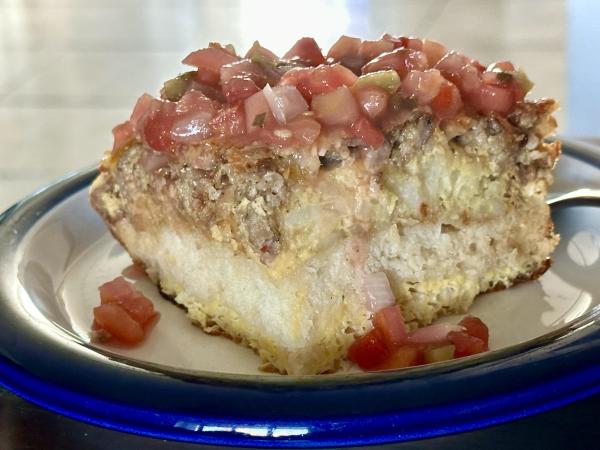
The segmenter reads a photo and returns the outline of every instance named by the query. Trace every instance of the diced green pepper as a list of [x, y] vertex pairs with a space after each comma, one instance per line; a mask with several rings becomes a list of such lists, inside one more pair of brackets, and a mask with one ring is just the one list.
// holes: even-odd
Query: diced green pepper
[[401, 84], [400, 78], [396, 70], [384, 70], [366, 74], [359, 77], [352, 87], [352, 90], [360, 89], [369, 86], [375, 86], [383, 89], [392, 94], [397, 91]]
[[523, 70], [519, 68], [518, 70], [513, 73], [513, 75], [519, 84], [522, 90], [523, 90], [523, 94], [526, 94], [533, 88], [534, 84], [527, 76]]
[[189, 81], [192, 76], [196, 74], [196, 71], [190, 71], [182, 74], [172, 79], [165, 82], [161, 91], [163, 98], [164, 98], [170, 101], [178, 101], [183, 95], [186, 92]]
[[428, 364], [433, 363], [454, 359], [455, 346], [452, 344], [443, 345], [434, 347], [428, 347], [424, 352], [424, 362]]

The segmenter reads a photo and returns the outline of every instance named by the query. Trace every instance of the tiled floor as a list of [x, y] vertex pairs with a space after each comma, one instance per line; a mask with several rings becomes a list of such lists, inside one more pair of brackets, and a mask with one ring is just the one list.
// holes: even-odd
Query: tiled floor
[[[392, 1], [332, 0], [323, 2], [304, 0], [302, 8], [278, 1], [259, 2], [227, 0], [200, 2], [181, 0], [167, 2], [134, 0], [0, 0], [0, 211], [37, 187], [68, 172], [95, 163], [111, 142], [110, 127], [126, 118], [135, 99], [142, 91], [157, 92], [162, 80], [182, 70], [178, 62], [189, 51], [200, 47], [213, 40], [231, 42], [239, 48], [246, 48], [256, 39], [277, 52], [284, 52], [299, 35], [313, 35], [326, 48], [342, 33], [374, 38], [384, 32], [432, 36], [485, 62], [507, 58], [525, 67], [537, 84], [535, 95], [549, 95], [566, 102], [566, 55], [567, 21], [563, 1], [427, 0]], [[563, 124], [568, 104], [558, 118]]]

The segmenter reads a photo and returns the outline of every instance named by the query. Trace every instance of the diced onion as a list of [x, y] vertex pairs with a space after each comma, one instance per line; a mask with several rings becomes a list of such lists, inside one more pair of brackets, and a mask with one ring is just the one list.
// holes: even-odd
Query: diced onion
[[395, 298], [390, 286], [388, 278], [384, 272], [375, 272], [366, 274], [364, 280], [364, 288], [366, 293], [367, 307], [371, 312], [376, 312], [385, 307], [394, 305], [396, 302]]
[[308, 110], [308, 105], [303, 97], [295, 86], [288, 85], [282, 86], [278, 86], [271, 88], [271, 86], [267, 84], [263, 90], [265, 97], [274, 116], [281, 123], [286, 123], [296, 117], [300, 114]]

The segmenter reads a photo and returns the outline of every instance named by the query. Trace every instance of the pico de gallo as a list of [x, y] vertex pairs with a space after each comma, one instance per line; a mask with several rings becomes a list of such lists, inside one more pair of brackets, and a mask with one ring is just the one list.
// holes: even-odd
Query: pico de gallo
[[407, 119], [416, 108], [428, 112], [439, 121], [451, 119], [461, 114], [506, 116], [533, 86], [524, 73], [507, 61], [500, 61], [487, 66], [460, 53], [450, 51], [434, 40], [386, 35], [377, 40], [363, 40], [342, 35], [325, 55], [313, 38], [303, 37], [281, 58], [256, 42], [245, 54], [238, 54], [231, 45], [212, 43], [206, 48], [192, 52], [182, 62], [195, 69], [166, 82], [158, 99], [145, 93], [137, 102], [129, 120], [114, 128], [114, 151], [122, 149], [136, 140], [159, 152], [172, 153], [182, 148], [210, 140], [241, 146], [256, 143], [280, 147], [303, 147], [312, 145], [319, 139], [333, 136], [352, 140], [354, 144], [375, 149], [383, 144], [386, 131]]
[[365, 335], [359, 338], [349, 347], [348, 358], [355, 363], [362, 369], [368, 371], [376, 371], [403, 368], [444, 361], [477, 354], [488, 350], [489, 334], [488, 328], [479, 318], [472, 316], [467, 316], [460, 321], [458, 325], [442, 323], [428, 326], [409, 332], [406, 326], [399, 306], [387, 306], [376, 312], [373, 318], [373, 329]]
[[152, 302], [121, 276], [103, 284], [99, 288], [101, 304], [93, 309], [92, 340], [104, 343], [114, 343], [129, 346], [134, 346], [142, 343], [161, 316], [155, 311]]

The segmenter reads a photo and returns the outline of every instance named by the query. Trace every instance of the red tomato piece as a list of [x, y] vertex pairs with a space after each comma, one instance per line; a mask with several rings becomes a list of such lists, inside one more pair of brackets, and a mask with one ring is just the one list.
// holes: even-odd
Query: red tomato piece
[[361, 116], [350, 125], [350, 133], [357, 138], [363, 141], [367, 145], [375, 149], [383, 145], [385, 138], [381, 130], [371, 122], [368, 118]]
[[175, 103], [169, 102], [163, 102], [159, 100], [153, 100], [149, 113], [145, 117], [142, 123], [141, 135], [146, 144], [151, 148], [157, 151], [168, 152], [174, 152], [176, 148], [176, 144], [171, 135], [171, 130], [176, 119], [176, 107]]
[[133, 126], [135, 132], [140, 132], [139, 124], [150, 110], [152, 104], [154, 99], [149, 94], [145, 93], [138, 99], [130, 117], [130, 120]]
[[403, 345], [395, 349], [387, 359], [382, 363], [376, 366], [375, 370], [387, 370], [411, 367], [423, 364], [423, 350], [421, 346], [408, 344], [410, 345]]
[[382, 36], [382, 38], [380, 39], [392, 42], [394, 44], [394, 48], [398, 48], [402, 47], [417, 50], [421, 50], [423, 45], [422, 40], [417, 38], [411, 37], [402, 36], [398, 37], [395, 37], [387, 33]]
[[349, 69], [356, 74], [360, 74], [360, 69], [366, 61], [364, 57], [358, 54], [361, 45], [361, 41], [359, 38], [355, 38], [343, 35], [333, 45], [330, 49], [327, 55], [328, 60], [338, 62]]
[[373, 319], [373, 325], [379, 332], [387, 348], [391, 351], [406, 342], [407, 336], [407, 332], [403, 316], [399, 307], [397, 306], [390, 306], [380, 309], [375, 315]]
[[279, 59], [278, 56], [269, 50], [261, 46], [259, 42], [255, 41], [252, 46], [248, 51], [244, 57], [253, 61], [260, 61], [264, 63], [275, 63]]
[[364, 59], [364, 61], [369, 61], [377, 57], [383, 53], [389, 52], [394, 50], [394, 45], [392, 42], [385, 40], [381, 39], [372, 41], [366, 40], [361, 42], [358, 48], [358, 55]]
[[355, 38], [344, 35], [342, 35], [332, 46], [327, 53], [327, 57], [332, 59], [338, 61], [347, 56], [352, 56], [357, 55], [361, 44], [361, 40], [359, 38]]
[[401, 47], [390, 52], [384, 53], [366, 64], [362, 69], [362, 74], [383, 70], [393, 69], [397, 71], [401, 78], [404, 78], [410, 71], [417, 70], [421, 71], [425, 70], [429, 67], [427, 58], [423, 52], [417, 50]]
[[441, 119], [447, 119], [455, 116], [461, 109], [463, 105], [461, 97], [457, 87], [449, 81], [442, 82], [442, 84], [436, 97], [431, 101], [430, 106], [437, 117]]
[[365, 335], [359, 338], [349, 347], [348, 354], [348, 358], [355, 363], [361, 368], [365, 370], [373, 369], [381, 365], [389, 358], [390, 354], [378, 331], [374, 329]]
[[239, 60], [240, 58], [221, 48], [210, 47], [204, 49], [198, 50], [191, 53], [183, 59], [182, 63], [188, 65], [197, 67], [199, 69], [197, 77], [199, 81], [213, 86], [218, 84], [220, 79], [220, 70], [223, 65], [232, 63]]
[[94, 319], [100, 328], [107, 331], [113, 337], [117, 340], [125, 344], [132, 345], [140, 343], [144, 338], [144, 331], [141, 325], [129, 315], [125, 309], [119, 305], [114, 303], [109, 303], [101, 305], [93, 309]]
[[483, 340], [470, 335], [466, 332], [456, 331], [451, 331], [448, 335], [448, 339], [455, 347], [455, 358], [474, 355], [486, 351], [486, 346]]
[[261, 90], [259, 86], [250, 78], [234, 77], [222, 84], [222, 91], [226, 99], [229, 104], [235, 104], [247, 98]]
[[242, 134], [246, 131], [245, 114], [242, 103], [236, 106], [223, 109], [212, 119], [211, 124], [214, 134], [220, 137], [237, 136]]
[[315, 68], [307, 78], [308, 86], [311, 96], [329, 93], [342, 86], [352, 86], [358, 78], [351, 70], [340, 64], [335, 64], [331, 65], [326, 65]]
[[484, 322], [480, 319], [474, 316], [469, 315], [462, 319], [459, 323], [459, 325], [465, 328], [466, 333], [474, 337], [481, 339], [484, 343], [487, 349], [488, 344], [489, 340], [489, 330], [487, 326]]
[[312, 144], [319, 136], [321, 129], [320, 123], [312, 118], [300, 116], [291, 121], [286, 126], [292, 131], [293, 135], [301, 146], [307, 146]]
[[131, 283], [127, 282], [122, 276], [120, 276], [111, 281], [105, 283], [99, 287], [99, 291], [102, 304], [114, 303], [118, 303], [119, 299], [125, 297], [131, 297], [134, 293], [134, 289]]
[[410, 71], [402, 81], [401, 92], [407, 96], [416, 99], [419, 105], [423, 106], [428, 104], [438, 95], [441, 85], [445, 80], [439, 71], [434, 69], [432, 69], [425, 71]]
[[428, 39], [423, 39], [422, 50], [427, 57], [430, 66], [433, 66], [446, 55], [448, 51], [446, 47], [440, 43], [434, 40]]
[[288, 71], [283, 75], [279, 82], [280, 85], [291, 85], [296, 86], [307, 102], [310, 102], [312, 95], [309, 84], [309, 79], [310, 75], [314, 72], [315, 68], [309, 67], [311, 68], [295, 68]]
[[253, 80], [262, 89], [265, 85], [267, 80], [264, 71], [261, 66], [247, 59], [245, 59], [224, 65], [220, 69], [220, 80], [221, 84], [225, 83], [233, 78], [241, 78]]
[[283, 59], [289, 60], [294, 59], [299, 59], [302, 61], [314, 66], [325, 63], [325, 59], [317, 43], [313, 38], [303, 37], [297, 41], [291, 49], [284, 55]]
[[142, 325], [146, 324], [149, 320], [153, 319], [156, 314], [152, 302], [142, 294], [136, 291], [133, 296], [124, 298], [116, 303], [128, 312], [128, 313], [134, 320]]
[[127, 121], [115, 126], [112, 130], [114, 140], [113, 147], [112, 151], [114, 152], [123, 148], [131, 142], [135, 137], [133, 125], [132, 125], [131, 121]]
[[512, 87], [504, 87], [489, 85], [483, 85], [479, 93], [478, 104], [475, 105], [479, 111], [485, 114], [489, 114], [493, 112], [497, 112], [501, 114], [506, 114], [511, 110], [515, 102]]
[[99, 287], [100, 296], [102, 305], [111, 304], [117, 304], [127, 311], [131, 317], [142, 325], [152, 318], [156, 314], [152, 303], [143, 295], [136, 290], [131, 283], [127, 282], [123, 277], [118, 277], [113, 280], [104, 284]]

